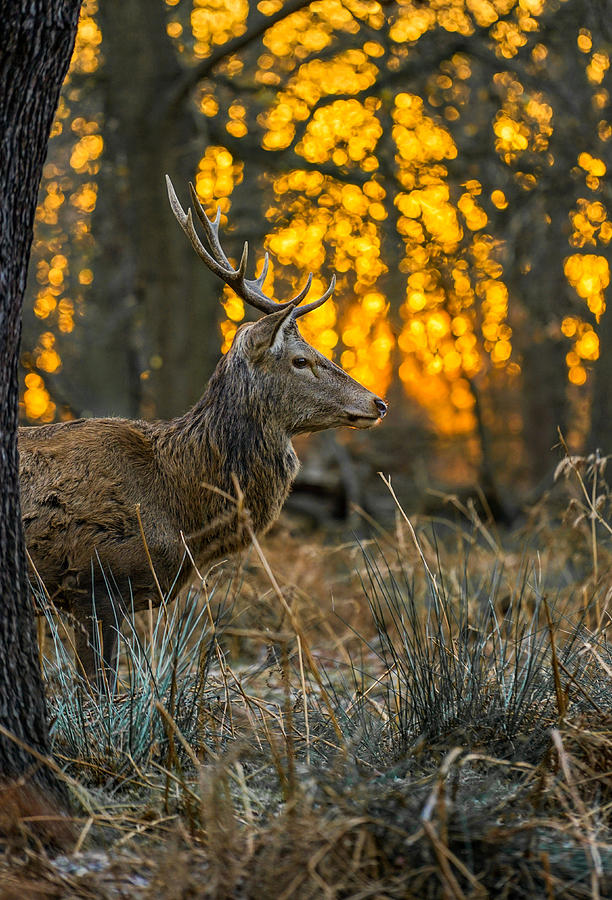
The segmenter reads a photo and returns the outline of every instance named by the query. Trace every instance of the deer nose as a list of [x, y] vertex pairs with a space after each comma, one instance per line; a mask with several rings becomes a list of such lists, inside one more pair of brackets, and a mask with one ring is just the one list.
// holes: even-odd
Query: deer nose
[[387, 405], [381, 398], [375, 397], [374, 403], [378, 410], [381, 420], [386, 415], [387, 411]]

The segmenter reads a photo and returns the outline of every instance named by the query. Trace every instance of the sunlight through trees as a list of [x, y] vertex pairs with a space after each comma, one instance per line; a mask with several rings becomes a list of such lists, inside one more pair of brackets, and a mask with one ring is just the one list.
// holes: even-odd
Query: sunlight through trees
[[[305, 322], [305, 337], [379, 394], [389, 391], [397, 378], [409, 402], [422, 408], [440, 435], [475, 435], [479, 420], [502, 440], [520, 436], [526, 461], [534, 413], [533, 384], [538, 384], [538, 404], [548, 406], [574, 446], [589, 439], [588, 405], [597, 402], [602, 359], [611, 353], [604, 330], [612, 224], [607, 197], [610, 142], [609, 50], [612, 36], [605, 3], [588, 6], [578, 0], [557, 4], [540, 0], [437, 0], [431, 3], [322, 0], [308, 4], [264, 0], [258, 4], [225, 0], [166, 0], [166, 42], [178, 61], [177, 76], [160, 99], [173, 114], [186, 103], [197, 124], [186, 148], [196, 189], [209, 215], [219, 206], [237, 251], [247, 226], [259, 242], [250, 265], [268, 249], [272, 259], [266, 287], [282, 300], [314, 271], [313, 291], [319, 292], [333, 270], [339, 275], [335, 298]], [[94, 224], [107, 143], [117, 125], [98, 88], [109, 60], [96, 0], [85, 0], [73, 62], [54, 128], [38, 209], [31, 301], [23, 360], [24, 415], [39, 423], [75, 413], [60, 374], [69, 364], [106, 275]], [[169, 378], [172, 359], [142, 320], [136, 289], [126, 320], [139, 331], [141, 385], [162, 368]], [[225, 291], [218, 344], [226, 352], [245, 312], [240, 301]], [[551, 423], [545, 440], [556, 439]]]

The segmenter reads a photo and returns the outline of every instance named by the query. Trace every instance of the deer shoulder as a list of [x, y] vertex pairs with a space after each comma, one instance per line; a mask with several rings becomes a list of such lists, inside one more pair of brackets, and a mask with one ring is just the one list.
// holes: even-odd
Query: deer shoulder
[[55, 588], [68, 585], [78, 576], [89, 571], [96, 555], [118, 575], [126, 570], [135, 568], [135, 556], [143, 557], [144, 549], [136, 510], [138, 504], [153, 548], [161, 541], [167, 541], [165, 522], [164, 480], [159, 473], [151, 428], [149, 423], [119, 419], [92, 419], [20, 429], [19, 438], [22, 512], [28, 549], [44, 582]]

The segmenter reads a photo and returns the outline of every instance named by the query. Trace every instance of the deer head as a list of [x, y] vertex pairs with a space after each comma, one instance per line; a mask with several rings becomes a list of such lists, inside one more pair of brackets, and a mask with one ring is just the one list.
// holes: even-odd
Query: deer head
[[264, 403], [267, 411], [289, 435], [304, 432], [311, 432], [344, 425], [364, 429], [377, 424], [387, 413], [387, 403], [353, 379], [345, 372], [304, 340], [297, 325], [297, 319], [320, 306], [332, 295], [336, 280], [334, 275], [327, 290], [318, 298], [300, 306], [309, 290], [313, 277], [310, 273], [305, 285], [295, 296], [285, 302], [276, 302], [262, 291], [268, 269], [268, 256], [266, 252], [261, 274], [256, 279], [246, 279], [249, 244], [245, 243], [239, 265], [234, 269], [222, 248], [219, 238], [220, 209], [212, 222], [202, 208], [192, 183], [190, 189], [193, 206], [205, 232], [210, 252], [202, 243], [195, 229], [191, 207], [185, 214], [170, 180], [166, 175], [168, 195], [174, 215], [191, 242], [196, 252], [209, 268], [227, 284], [249, 305], [265, 314], [256, 322], [243, 324], [238, 330], [228, 354], [220, 364], [221, 372], [245, 366], [252, 377], [247, 381], [251, 386], [252, 402], [260, 406]]

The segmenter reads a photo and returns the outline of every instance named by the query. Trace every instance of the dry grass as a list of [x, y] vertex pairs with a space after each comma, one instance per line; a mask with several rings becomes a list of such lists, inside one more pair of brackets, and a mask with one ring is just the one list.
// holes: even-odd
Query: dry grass
[[172, 607], [125, 639], [122, 686], [116, 697], [92, 697], [58, 644], [47, 663], [55, 752], [70, 777], [76, 812], [61, 856], [44, 837], [33, 844], [24, 837], [34, 813], [16, 804], [5, 808], [3, 829], [10, 836], [0, 868], [0, 897], [241, 898], [604, 898], [612, 895], [612, 654], [609, 642], [610, 527], [602, 460], [568, 460], [561, 474], [569, 478], [511, 534], [500, 535], [471, 509], [463, 519], [411, 522], [399, 506], [394, 525], [376, 526], [362, 540], [302, 539], [285, 522], [238, 563], [216, 570], [185, 605]]

